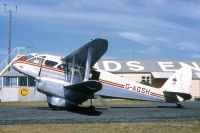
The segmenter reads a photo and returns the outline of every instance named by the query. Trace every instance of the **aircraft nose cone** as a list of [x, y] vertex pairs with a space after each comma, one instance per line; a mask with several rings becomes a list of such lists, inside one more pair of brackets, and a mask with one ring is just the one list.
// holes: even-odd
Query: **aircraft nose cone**
[[16, 69], [17, 68], [17, 64], [16, 63], [12, 63], [12, 65], [11, 66]]
[[20, 63], [13, 63], [11, 66], [15, 69], [19, 71], [23, 69], [23, 65]]

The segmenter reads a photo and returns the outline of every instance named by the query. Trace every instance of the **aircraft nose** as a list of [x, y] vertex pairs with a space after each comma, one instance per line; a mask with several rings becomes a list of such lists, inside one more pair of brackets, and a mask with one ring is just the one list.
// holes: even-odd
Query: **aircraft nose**
[[23, 69], [23, 65], [20, 63], [13, 63], [12, 66], [13, 68], [19, 71]]

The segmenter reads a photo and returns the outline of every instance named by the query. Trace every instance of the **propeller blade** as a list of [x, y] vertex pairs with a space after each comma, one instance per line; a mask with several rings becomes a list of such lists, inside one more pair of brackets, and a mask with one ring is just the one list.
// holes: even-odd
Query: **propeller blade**
[[40, 69], [38, 75], [39, 78], [41, 74], [42, 67], [44, 60], [44, 58], [41, 62]]
[[33, 93], [35, 97], [35, 95], [38, 84], [40, 81], [40, 77], [36, 77], [35, 80], [35, 82], [34, 93]]
[[42, 59], [39, 72], [38, 73], [38, 77], [35, 78], [35, 82], [36, 82], [34, 90], [34, 97], [36, 92], [37, 86], [38, 85], [40, 81], [40, 77], [42, 69], [42, 64], [43, 66], [44, 59]]

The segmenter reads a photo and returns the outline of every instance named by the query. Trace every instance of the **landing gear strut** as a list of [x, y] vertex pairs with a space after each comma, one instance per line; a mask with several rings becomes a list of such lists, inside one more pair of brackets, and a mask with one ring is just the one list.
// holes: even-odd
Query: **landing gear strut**
[[92, 106], [92, 99], [90, 99], [90, 106]]
[[183, 108], [184, 106], [179, 103], [176, 103], [178, 109], [179, 108]]
[[95, 106], [93, 106], [92, 99], [90, 99], [90, 107], [88, 108], [93, 109], [95, 109]]

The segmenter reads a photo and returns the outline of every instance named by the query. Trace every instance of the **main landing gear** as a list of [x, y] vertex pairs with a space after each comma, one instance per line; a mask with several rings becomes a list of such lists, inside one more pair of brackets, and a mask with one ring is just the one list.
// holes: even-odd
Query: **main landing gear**
[[179, 103], [176, 103], [178, 109], [179, 108], [184, 108], [184, 106]]
[[91, 109], [95, 109], [95, 106], [93, 106], [92, 99], [90, 99], [90, 104], [89, 108]]
[[48, 103], [48, 105], [52, 110], [57, 111], [63, 109], [61, 107], [53, 105], [50, 103]]

